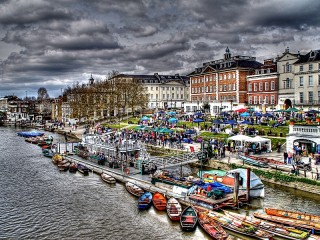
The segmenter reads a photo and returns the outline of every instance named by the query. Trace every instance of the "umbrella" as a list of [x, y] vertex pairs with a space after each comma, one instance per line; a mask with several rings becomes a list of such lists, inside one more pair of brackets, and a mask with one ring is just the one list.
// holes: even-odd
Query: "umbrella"
[[190, 130], [186, 130], [185, 133], [186, 134], [194, 134], [196, 132], [194, 130], [188, 129]]
[[149, 121], [150, 119], [146, 116], [145, 116], [140, 119], [143, 121]]
[[177, 113], [173, 111], [171, 111], [167, 113], [170, 115], [175, 115]]
[[196, 116], [202, 116], [204, 114], [201, 112], [197, 112], [193, 115]]
[[175, 123], [179, 120], [176, 118], [171, 118], [167, 121], [171, 123]]
[[200, 118], [195, 118], [194, 120], [193, 118], [193, 122], [197, 123], [204, 122], [204, 120]]
[[137, 130], [141, 130], [145, 128], [145, 126], [141, 125], [139, 126], [137, 126], [133, 129]]
[[251, 115], [247, 112], [244, 112], [239, 115], [242, 117], [247, 117]]
[[240, 123], [242, 124], [248, 124], [252, 125], [252, 122], [247, 120], [245, 120]]
[[159, 132], [163, 129], [161, 127], [157, 127], [152, 131], [157, 132]]
[[273, 112], [285, 112], [285, 110], [283, 109], [278, 109], [280, 110], [276, 110]]
[[223, 122], [219, 119], [215, 119], [214, 121], [213, 119], [213, 124], [223, 124]]
[[221, 112], [220, 115], [225, 116], [230, 116], [230, 114], [226, 112]]
[[262, 115], [265, 117], [275, 117], [270, 113], [266, 113]]
[[314, 114], [320, 113], [320, 111], [313, 109], [310, 110], [305, 113]]
[[293, 108], [289, 108], [284, 111], [287, 112], [297, 112], [300, 110], [294, 107]]
[[233, 125], [237, 124], [237, 121], [236, 121], [232, 119], [225, 122], [225, 124], [228, 124]]
[[173, 131], [167, 128], [164, 128], [160, 130], [160, 133], [169, 133], [173, 132]]
[[261, 117], [262, 115], [262, 114], [258, 112], [253, 113], [256, 115], [254, 116]]
[[236, 112], [243, 113], [247, 111], [247, 109], [245, 108], [241, 108], [234, 111]]

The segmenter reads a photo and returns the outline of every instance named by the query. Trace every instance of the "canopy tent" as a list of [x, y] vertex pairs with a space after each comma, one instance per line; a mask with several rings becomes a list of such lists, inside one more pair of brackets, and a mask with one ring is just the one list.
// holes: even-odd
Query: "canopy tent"
[[194, 120], [193, 118], [193, 122], [197, 123], [204, 122], [204, 120], [200, 118], [195, 118]]
[[173, 131], [173, 130], [166, 128], [164, 128], [160, 130], [160, 133], [172, 133]]
[[133, 129], [136, 130], [142, 130], [146, 127], [142, 125], [138, 125], [140, 126], [137, 126]]
[[264, 113], [263, 116], [266, 117], [275, 117], [270, 113]]
[[304, 113], [312, 114], [316, 114], [320, 113], [320, 111], [313, 109], [307, 111]]
[[247, 117], [251, 115], [247, 112], [244, 112], [239, 115], [242, 117]]
[[255, 116], [260, 117], [262, 117], [262, 114], [259, 112], [255, 112], [255, 114], [254, 112]]
[[265, 145], [267, 149], [267, 152], [271, 152], [271, 140], [267, 138], [265, 138], [258, 136], [256, 136], [250, 139], [244, 141], [247, 142], [252, 143], [256, 143], [258, 144], [258, 148], [261, 150], [263, 145]]
[[176, 112], [172, 111], [168, 112], [168, 115], [176, 115]]
[[253, 138], [245, 135], [236, 135], [234, 136], [230, 137], [226, 140], [229, 141], [235, 141], [235, 148], [243, 148], [245, 146], [245, 142], [250, 140], [251, 139]]

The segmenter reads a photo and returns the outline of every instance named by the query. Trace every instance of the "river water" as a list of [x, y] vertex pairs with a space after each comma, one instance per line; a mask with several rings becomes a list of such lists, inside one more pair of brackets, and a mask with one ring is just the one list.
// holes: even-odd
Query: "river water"
[[[23, 138], [17, 136], [17, 130], [12, 128], [0, 128], [0, 162], [1, 166], [0, 183], [0, 239], [130, 239], [209, 239], [208, 235], [199, 227], [192, 233], [182, 232], [178, 223], [172, 223], [165, 213], [156, 211], [153, 207], [146, 211], [137, 211], [137, 199], [128, 193], [122, 184], [111, 186], [102, 182], [99, 176], [95, 174], [91, 174], [85, 177], [78, 173], [59, 172], [50, 159], [43, 157], [39, 147], [25, 142]], [[281, 189], [274, 186], [266, 185], [266, 198], [262, 200], [254, 200], [251, 207], [257, 208], [270, 207], [281, 207], [320, 214], [320, 198], [306, 193]], [[55, 139], [60, 139], [58, 135], [52, 134]], [[239, 237], [233, 239], [245, 239]]]

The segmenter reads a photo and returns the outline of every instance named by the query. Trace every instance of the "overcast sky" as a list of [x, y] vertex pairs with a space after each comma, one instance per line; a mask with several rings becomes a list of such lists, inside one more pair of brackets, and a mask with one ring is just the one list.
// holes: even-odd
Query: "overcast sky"
[[76, 82], [87, 82], [92, 72], [94, 79], [102, 79], [112, 70], [130, 74], [152, 74], [156, 72], [163, 74], [187, 74], [204, 62], [216, 59], [221, 59], [227, 46], [233, 54], [256, 56], [259, 61], [281, 55], [288, 46], [292, 52], [305, 52], [319, 48], [320, 28], [320, 0], [166, 0], [30, 0], [0, 0], [0, 68], [1, 72], [0, 97], [9, 94], [15, 94], [20, 97], [37, 95], [37, 90], [41, 87], [45, 87], [51, 97], [57, 97], [63, 88]]

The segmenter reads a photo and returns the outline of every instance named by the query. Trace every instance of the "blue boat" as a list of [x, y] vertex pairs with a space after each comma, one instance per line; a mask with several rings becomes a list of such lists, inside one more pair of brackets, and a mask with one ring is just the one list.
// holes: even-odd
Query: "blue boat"
[[152, 194], [150, 192], [146, 192], [141, 196], [139, 197], [138, 202], [138, 209], [147, 209], [151, 206], [152, 200]]
[[20, 132], [16, 133], [18, 134], [18, 136], [24, 137], [28, 137], [26, 138], [33, 137], [42, 136], [46, 133], [42, 132], [34, 131], [30, 131], [28, 132]]

